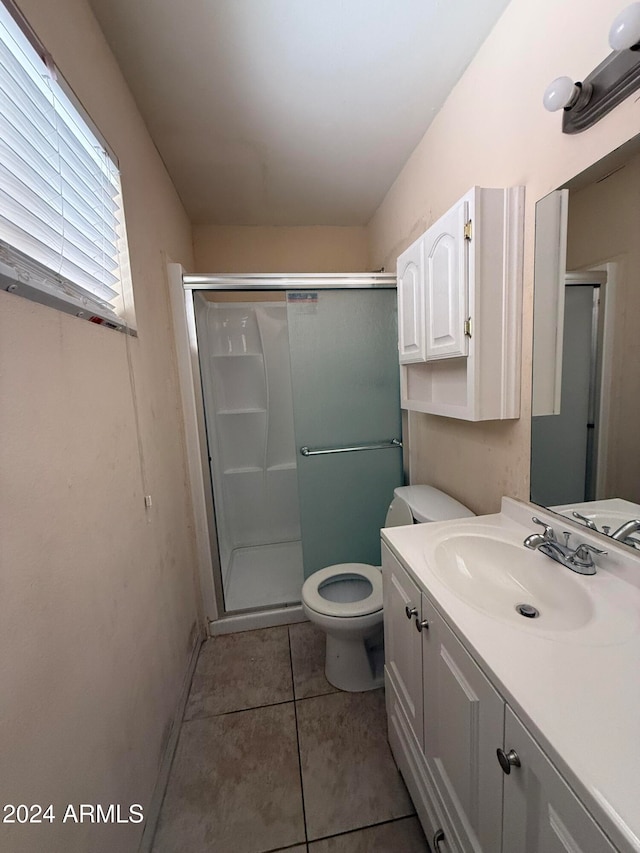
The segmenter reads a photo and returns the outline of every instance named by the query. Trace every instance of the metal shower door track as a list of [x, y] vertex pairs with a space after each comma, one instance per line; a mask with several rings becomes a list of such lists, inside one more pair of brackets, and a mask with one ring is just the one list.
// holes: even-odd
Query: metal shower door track
[[396, 289], [396, 275], [388, 273], [333, 273], [329, 274], [212, 274], [183, 274], [183, 285], [185, 290], [282, 290], [361, 289], [369, 288], [386, 289]]

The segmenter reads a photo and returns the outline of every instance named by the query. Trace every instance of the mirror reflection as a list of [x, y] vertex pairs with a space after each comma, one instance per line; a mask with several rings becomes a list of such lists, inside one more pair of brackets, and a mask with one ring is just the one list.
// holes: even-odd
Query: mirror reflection
[[539, 200], [536, 210], [534, 333], [531, 470], [531, 500], [584, 524], [631, 547], [640, 547], [640, 354], [640, 136], [558, 190]]

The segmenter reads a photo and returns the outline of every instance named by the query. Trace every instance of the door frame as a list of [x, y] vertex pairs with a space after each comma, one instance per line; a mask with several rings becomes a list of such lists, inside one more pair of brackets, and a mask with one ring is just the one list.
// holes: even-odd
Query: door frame
[[202, 290], [248, 291], [346, 289], [396, 289], [396, 275], [387, 273], [275, 274], [186, 274], [180, 264], [168, 263], [167, 267], [178, 376], [182, 403], [188, 480], [194, 521], [194, 531], [201, 603], [201, 614], [208, 631], [212, 635], [299, 622], [305, 619], [301, 605], [279, 607], [229, 614], [225, 612], [222, 591], [222, 579], [215, 522], [215, 512], [207, 443], [193, 297], [195, 292]]
[[586, 473], [585, 488], [590, 490], [591, 494], [585, 500], [597, 500], [604, 486], [603, 478], [606, 467], [608, 426], [609, 422], [608, 377], [612, 362], [607, 356], [608, 328], [612, 313], [611, 309], [613, 297], [611, 277], [606, 265], [603, 269], [591, 269], [567, 272], [565, 276], [565, 287], [593, 287], [594, 300], [591, 345], [591, 379], [589, 387], [589, 421], [595, 425], [588, 436], [586, 459]]

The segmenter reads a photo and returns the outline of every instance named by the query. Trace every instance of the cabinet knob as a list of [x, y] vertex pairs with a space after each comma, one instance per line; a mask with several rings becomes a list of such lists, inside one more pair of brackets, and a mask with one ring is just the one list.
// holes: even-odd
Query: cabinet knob
[[432, 845], [435, 852], [436, 853], [441, 850], [440, 843], [445, 840], [445, 835], [443, 829], [438, 829], [433, 836]]
[[420, 621], [416, 618], [416, 627], [419, 632], [422, 632], [423, 629], [428, 630], [429, 628], [429, 623], [427, 619]]
[[417, 608], [406, 605], [405, 608], [405, 612], [408, 619], [410, 619], [414, 617], [414, 615], [417, 619], [418, 612]]
[[502, 769], [505, 774], [509, 775], [511, 771], [511, 767], [520, 767], [521, 763], [520, 759], [516, 752], [512, 749], [505, 753], [506, 752], [499, 747], [496, 751], [498, 760]]

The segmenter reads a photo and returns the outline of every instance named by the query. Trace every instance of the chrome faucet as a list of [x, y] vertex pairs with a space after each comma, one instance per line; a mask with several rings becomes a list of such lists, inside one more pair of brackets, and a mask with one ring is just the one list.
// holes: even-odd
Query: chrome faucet
[[553, 528], [533, 516], [532, 521], [544, 528], [542, 533], [533, 533], [526, 537], [523, 543], [527, 548], [538, 550], [555, 561], [577, 573], [584, 575], [592, 575], [596, 573], [596, 566], [592, 554], [606, 554], [607, 552], [582, 542], [574, 549], [570, 547], [569, 542], [571, 533], [567, 531], [562, 531], [566, 541], [562, 544], [557, 541]]
[[618, 528], [615, 532], [610, 534], [611, 538], [621, 542], [635, 546], [637, 541], [630, 538], [632, 534], [640, 531], [640, 519], [634, 519], [626, 522]]
[[537, 524], [542, 526], [544, 529], [543, 533], [533, 533], [526, 537], [523, 543], [527, 548], [535, 549], [546, 543], [553, 542], [557, 542], [555, 533], [552, 527], [541, 521], [537, 517], [533, 517], [532, 521]]

